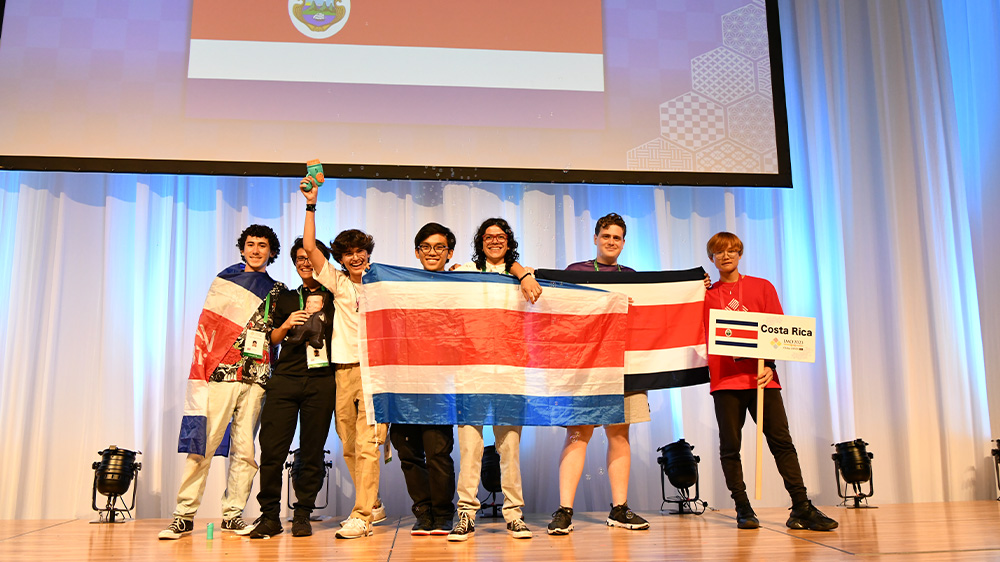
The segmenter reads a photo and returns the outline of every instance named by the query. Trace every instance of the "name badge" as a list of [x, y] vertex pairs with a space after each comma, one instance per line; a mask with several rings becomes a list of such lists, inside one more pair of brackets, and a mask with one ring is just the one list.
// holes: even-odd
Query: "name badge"
[[249, 357], [257, 359], [262, 359], [264, 356], [264, 351], [266, 347], [266, 337], [264, 332], [256, 330], [248, 330], [246, 336], [244, 344], [243, 355]]
[[329, 357], [325, 339], [324, 339], [323, 344], [320, 348], [315, 348], [307, 343], [306, 345], [307, 363], [307, 368], [311, 369], [325, 367], [329, 366]]

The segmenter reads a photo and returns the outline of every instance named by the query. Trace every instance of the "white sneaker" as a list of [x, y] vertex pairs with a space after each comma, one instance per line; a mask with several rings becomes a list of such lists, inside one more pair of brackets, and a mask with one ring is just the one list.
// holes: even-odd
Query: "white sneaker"
[[349, 518], [344, 524], [341, 529], [337, 531], [335, 537], [343, 539], [350, 539], [366, 537], [373, 535], [373, 530], [371, 524], [359, 518]]
[[162, 540], [176, 540], [193, 531], [193, 520], [188, 520], [175, 516], [171, 524], [165, 529], [158, 534], [158, 538]]
[[387, 517], [385, 508], [384, 504], [380, 503], [379, 502], [379, 506], [373, 508], [372, 513], [373, 520], [372, 523], [374, 525], [385, 521]]

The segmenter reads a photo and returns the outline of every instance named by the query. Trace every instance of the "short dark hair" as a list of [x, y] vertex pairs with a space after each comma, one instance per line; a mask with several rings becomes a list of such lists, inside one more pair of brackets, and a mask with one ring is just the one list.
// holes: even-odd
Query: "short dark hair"
[[432, 222], [426, 224], [422, 227], [418, 231], [414, 239], [414, 243], [415, 249], [424, 241], [431, 236], [438, 234], [443, 235], [446, 239], [449, 250], [453, 250], [457, 243], [457, 239], [450, 229], [438, 223]]
[[373, 253], [374, 245], [374, 238], [370, 235], [358, 229], [349, 229], [340, 232], [330, 244], [331, 254], [335, 261], [342, 264], [344, 271], [347, 271], [341, 260], [343, 255], [353, 250], [366, 250], [369, 256]]
[[280, 243], [276, 234], [271, 228], [265, 225], [257, 224], [252, 224], [242, 231], [237, 242], [237, 247], [241, 254], [241, 259], [245, 260], [242, 255], [247, 238], [251, 236], [268, 239], [271, 253], [266, 264], [271, 265], [276, 259], [280, 252]]
[[487, 229], [493, 225], [501, 229], [507, 237], [507, 244], [508, 248], [504, 257], [505, 269], [509, 271], [513, 264], [518, 261], [519, 255], [517, 251], [518, 244], [514, 237], [513, 231], [505, 219], [501, 218], [487, 218], [479, 227], [473, 241], [473, 260], [479, 270], [485, 269], [486, 257], [484, 249], [483, 237]]
[[594, 233], [598, 235], [602, 229], [604, 229], [614, 225], [621, 227], [623, 231], [622, 236], [624, 238], [626, 234], [626, 225], [624, 219], [616, 213], [610, 213], [597, 220]]
[[[294, 242], [289, 255], [289, 256], [294, 265], [296, 262], [298, 250], [303, 248], [304, 246], [302, 237], [298, 237]], [[316, 240], [316, 245], [326, 259], [329, 260], [330, 256], [330, 250], [322, 241]]]

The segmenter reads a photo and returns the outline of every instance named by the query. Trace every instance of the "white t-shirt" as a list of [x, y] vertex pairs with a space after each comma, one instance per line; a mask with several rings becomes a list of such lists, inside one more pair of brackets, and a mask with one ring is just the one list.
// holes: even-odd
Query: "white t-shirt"
[[359, 310], [360, 296], [364, 286], [352, 282], [349, 276], [328, 260], [321, 270], [314, 277], [333, 294], [335, 310], [333, 322], [333, 329], [331, 351], [331, 362], [345, 364], [356, 363], [360, 362], [360, 346], [359, 333], [360, 315]]
[[[485, 261], [485, 272], [506, 273], [505, 261], [495, 265], [490, 263], [489, 261]], [[458, 266], [454, 271], [483, 271], [477, 267], [475, 261], [471, 261]]]

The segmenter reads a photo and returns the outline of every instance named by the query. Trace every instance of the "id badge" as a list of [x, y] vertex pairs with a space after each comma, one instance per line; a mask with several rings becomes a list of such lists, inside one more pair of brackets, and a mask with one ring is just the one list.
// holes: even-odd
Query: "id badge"
[[257, 359], [261, 359], [264, 357], [264, 353], [266, 342], [266, 338], [265, 333], [257, 330], [248, 330], [246, 336], [244, 344], [243, 355], [249, 357]]
[[324, 339], [323, 344], [320, 348], [315, 348], [307, 343], [306, 345], [307, 363], [307, 368], [311, 369], [325, 367], [329, 366], [329, 357], [325, 339]]

